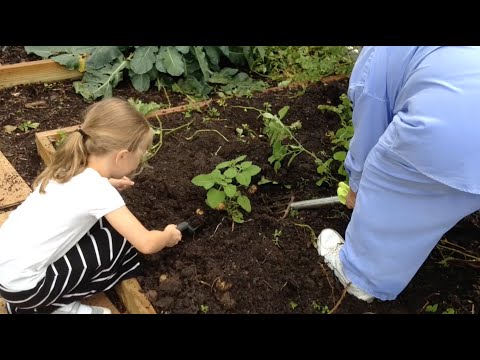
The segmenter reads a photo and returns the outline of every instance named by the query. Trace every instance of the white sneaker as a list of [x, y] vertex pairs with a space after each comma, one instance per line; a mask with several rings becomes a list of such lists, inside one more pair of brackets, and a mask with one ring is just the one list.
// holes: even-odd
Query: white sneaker
[[374, 297], [370, 295], [350, 282], [344, 273], [339, 254], [344, 242], [343, 237], [334, 230], [327, 228], [322, 231], [318, 237], [317, 248], [319, 255], [323, 256], [325, 262], [334, 273], [345, 288], [350, 283], [347, 289], [347, 292], [361, 300], [365, 301], [369, 303], [373, 301]]
[[111, 310], [107, 308], [102, 307], [92, 306], [81, 304], [78, 300], [67, 305], [59, 307], [58, 309], [52, 312], [52, 314], [111, 314]]

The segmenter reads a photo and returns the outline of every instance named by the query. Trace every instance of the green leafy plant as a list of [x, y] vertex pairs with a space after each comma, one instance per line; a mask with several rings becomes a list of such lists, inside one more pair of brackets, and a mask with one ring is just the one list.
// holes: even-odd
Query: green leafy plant
[[297, 303], [293, 301], [289, 301], [290, 308], [293, 310], [295, 310], [298, 306], [298, 304]]
[[243, 190], [247, 191], [251, 181], [252, 177], [260, 173], [261, 169], [259, 166], [253, 165], [251, 161], [244, 161], [247, 155], [242, 155], [233, 160], [223, 162], [217, 165], [213, 171], [207, 174], [199, 174], [192, 179], [193, 184], [204, 188], [207, 192], [206, 204], [211, 208], [218, 210], [226, 210], [233, 221], [237, 223], [243, 223], [243, 213], [239, 210], [242, 209], [250, 214], [251, 211], [251, 204], [249, 198], [241, 192]]
[[141, 100], [137, 99], [130, 98], [129, 97], [128, 102], [136, 108], [141, 114], [145, 116], [157, 110], [168, 107], [164, 104], [159, 104], [155, 102], [143, 103]]
[[280, 247], [279, 243], [280, 237], [282, 234], [282, 230], [275, 229], [273, 236], [273, 240], [274, 244], [278, 247]]
[[322, 314], [328, 314], [330, 311], [329, 307], [327, 305], [323, 306], [319, 305], [316, 301], [313, 301], [312, 304], [313, 309], [316, 311], [317, 311]]
[[299, 155], [304, 153], [313, 158], [314, 162], [317, 166], [317, 172], [323, 177], [315, 183], [319, 186], [326, 180], [329, 184], [331, 180], [336, 180], [331, 174], [329, 166], [332, 159], [324, 161], [315, 154], [304, 147], [297, 139], [294, 134], [296, 130], [300, 129], [302, 125], [300, 121], [296, 121], [287, 126], [282, 120], [289, 110], [289, 106], [285, 106], [279, 110], [277, 115], [271, 114], [271, 105], [268, 103], [264, 103], [265, 111], [251, 107], [236, 106], [245, 110], [254, 110], [260, 113], [263, 118], [264, 122], [263, 134], [267, 135], [270, 141], [272, 148], [272, 154], [268, 159], [269, 163], [273, 164], [276, 172], [280, 169], [284, 160], [288, 159], [287, 167]]
[[[70, 69], [74, 69], [84, 73], [82, 80], [74, 82], [74, 89], [88, 101], [103, 97], [111, 97], [114, 88], [127, 76], [137, 91], [144, 92], [148, 90], [153, 82], [160, 88], [168, 87], [175, 91], [202, 97], [207, 96], [215, 87], [225, 93], [238, 96], [263, 89], [267, 86], [263, 81], [253, 79], [246, 73], [239, 70], [239, 68], [247, 69], [258, 52], [257, 47], [243, 46], [25, 46], [26, 53], [33, 53], [44, 58], [49, 58]], [[234, 67], [221, 67], [221, 64]]]
[[334, 74], [350, 74], [352, 70], [354, 62], [358, 53], [358, 47], [346, 46], [271, 46], [264, 47], [258, 52], [254, 62], [251, 66], [253, 70], [274, 80], [279, 81], [279, 86], [286, 86], [292, 82], [300, 82], [317, 81], [323, 77]]
[[29, 132], [30, 130], [38, 128], [39, 125], [41, 125], [37, 122], [27, 121], [25, 121], [18, 125], [17, 128], [25, 133]]
[[[333, 159], [341, 163], [338, 168], [338, 174], [345, 176], [347, 182], [348, 184], [348, 175], [344, 167], [344, 163], [351, 139], [354, 134], [354, 130], [352, 120], [352, 108], [351, 103], [346, 94], [342, 94], [340, 97], [341, 102], [338, 106], [326, 105], [319, 105], [318, 109], [322, 111], [330, 111], [335, 113], [340, 117], [341, 126], [335, 133], [331, 132], [328, 134], [334, 146], [332, 147], [333, 155]], [[328, 166], [331, 165], [329, 161]]]
[[431, 313], [435, 313], [438, 309], [438, 304], [431, 304], [433, 305], [429, 305], [425, 307], [425, 312]]
[[200, 310], [203, 314], [207, 314], [209, 310], [209, 307], [206, 305], [202, 305], [204, 304], [200, 305]]
[[447, 308], [446, 310], [441, 313], [443, 314], [455, 314], [456, 312], [454, 308]]
[[52, 142], [55, 148], [59, 148], [67, 139], [69, 134], [67, 133], [63, 130], [59, 130], [55, 136]]

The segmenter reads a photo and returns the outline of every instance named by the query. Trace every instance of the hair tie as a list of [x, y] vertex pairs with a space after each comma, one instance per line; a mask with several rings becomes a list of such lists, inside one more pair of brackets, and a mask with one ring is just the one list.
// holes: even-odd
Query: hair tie
[[78, 131], [85, 139], [88, 135], [80, 128], [79, 128], [75, 131]]

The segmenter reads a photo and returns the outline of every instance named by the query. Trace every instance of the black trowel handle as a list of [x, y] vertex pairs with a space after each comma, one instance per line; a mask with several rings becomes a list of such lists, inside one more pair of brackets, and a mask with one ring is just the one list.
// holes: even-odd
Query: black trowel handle
[[182, 232], [186, 231], [184, 230], [189, 230], [190, 228], [190, 226], [188, 222], [182, 222], [177, 225], [177, 229]]

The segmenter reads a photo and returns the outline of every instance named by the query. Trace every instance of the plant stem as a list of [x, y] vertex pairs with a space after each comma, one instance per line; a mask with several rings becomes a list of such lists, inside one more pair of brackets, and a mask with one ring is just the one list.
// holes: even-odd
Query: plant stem
[[292, 223], [296, 226], [309, 229], [309, 230], [311, 234], [311, 240], [314, 247], [315, 248], [317, 248], [317, 246], [316, 242], [317, 238], [314, 231], [309, 225], [297, 223]]
[[458, 253], [470, 258], [475, 259], [472, 261], [480, 261], [480, 258], [469, 254], [459, 250], [449, 247], [437, 244], [439, 245], [436, 246], [440, 249], [450, 250], [450, 251]]
[[162, 86], [162, 88], [167, 99], [168, 103], [168, 107], [171, 108], [171, 103], [167, 92], [166, 91], [165, 86]]
[[195, 135], [200, 132], [214, 132], [221, 136], [225, 141], [229, 142], [229, 140], [218, 131], [214, 129], [199, 129], [201, 130], [197, 130], [192, 136], [185, 138], [185, 139], [189, 141], [192, 140]]

